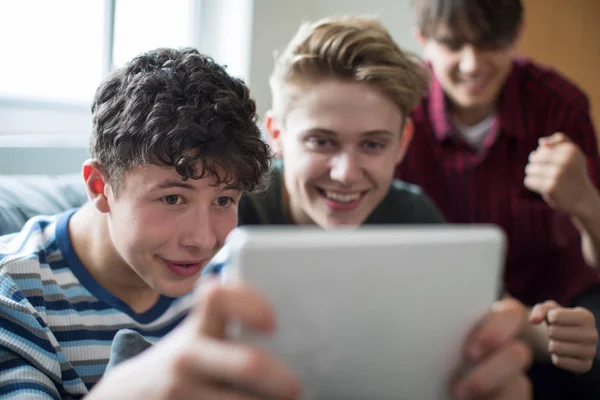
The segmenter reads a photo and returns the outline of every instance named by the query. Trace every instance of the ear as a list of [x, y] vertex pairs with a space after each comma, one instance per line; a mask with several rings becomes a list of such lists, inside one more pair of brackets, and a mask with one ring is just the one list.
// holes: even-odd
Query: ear
[[278, 157], [283, 157], [283, 146], [281, 138], [281, 134], [282, 134], [279, 120], [273, 111], [274, 110], [268, 110], [265, 116], [265, 128], [267, 132], [268, 141], [270, 146], [275, 152]]
[[419, 28], [414, 28], [413, 30], [413, 34], [418, 43], [421, 47], [424, 47], [426, 43], [427, 39]]
[[90, 159], [84, 162], [82, 170], [83, 178], [85, 182], [88, 195], [91, 202], [100, 212], [105, 213], [109, 212], [109, 207], [107, 197], [108, 186], [105, 182], [105, 178], [100, 170], [98, 162]]
[[401, 163], [411, 142], [414, 135], [414, 125], [411, 118], [407, 117], [404, 123], [403, 131], [398, 146], [398, 152], [396, 161], [396, 165]]

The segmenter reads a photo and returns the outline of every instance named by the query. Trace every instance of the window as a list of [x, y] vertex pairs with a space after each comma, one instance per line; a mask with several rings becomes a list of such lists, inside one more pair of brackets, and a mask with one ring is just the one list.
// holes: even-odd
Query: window
[[159, 47], [195, 47], [227, 66], [230, 74], [247, 79], [249, 68], [251, 25], [253, 0], [6, 0], [1, 0], [0, 6], [0, 49], [4, 57], [0, 65], [0, 147], [21, 147], [68, 146], [87, 147], [91, 124], [90, 104], [96, 89], [102, 78], [114, 67], [119, 67], [137, 54]]
[[139, 53], [158, 47], [194, 47], [194, 22], [193, 1], [188, 0], [126, 0], [117, 0], [115, 11], [115, 28], [113, 54], [113, 65], [119, 67]]
[[0, 1], [0, 50], [3, 55], [3, 60], [0, 64], [0, 96], [39, 100], [72, 101], [89, 100], [102, 75], [103, 27], [104, 23], [103, 14], [104, 0], [57, 0], [53, 1], [33, 0]]
[[13, 99], [74, 104], [89, 104], [100, 81], [108, 69], [107, 58], [113, 66], [120, 66], [135, 55], [157, 47], [178, 47], [193, 46], [194, 0], [52, 0], [8, 0], [0, 2], [0, 50], [6, 57], [0, 65], [0, 97]]

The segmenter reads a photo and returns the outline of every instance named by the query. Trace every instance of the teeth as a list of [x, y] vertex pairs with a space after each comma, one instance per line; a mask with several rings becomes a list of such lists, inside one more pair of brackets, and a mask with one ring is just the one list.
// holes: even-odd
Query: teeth
[[325, 195], [328, 199], [333, 200], [338, 202], [347, 203], [358, 200], [360, 198], [361, 194], [362, 193], [358, 192], [347, 194], [339, 193], [331, 191], [324, 191]]

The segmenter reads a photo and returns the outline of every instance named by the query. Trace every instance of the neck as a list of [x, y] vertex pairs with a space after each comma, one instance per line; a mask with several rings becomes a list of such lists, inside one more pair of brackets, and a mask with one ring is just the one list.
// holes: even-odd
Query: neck
[[69, 233], [74, 250], [83, 265], [97, 283], [110, 293], [124, 302], [137, 313], [143, 313], [155, 305], [161, 295], [145, 283], [118, 253], [113, 243], [109, 228], [108, 214], [100, 213], [91, 203], [87, 203], [73, 215], [69, 223]]
[[490, 105], [490, 106], [479, 107], [469, 108], [454, 108], [452, 112], [452, 119], [453, 123], [462, 125], [471, 126], [475, 125], [488, 117], [494, 113], [494, 107]]
[[281, 197], [282, 209], [287, 222], [292, 225], [296, 224], [295, 219], [292, 213], [290, 203], [290, 197], [286, 187], [283, 177], [281, 179]]

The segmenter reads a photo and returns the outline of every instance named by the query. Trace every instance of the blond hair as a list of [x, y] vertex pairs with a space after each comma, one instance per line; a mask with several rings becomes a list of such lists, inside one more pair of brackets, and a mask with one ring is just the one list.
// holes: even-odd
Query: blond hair
[[372, 85], [397, 105], [405, 117], [420, 103], [426, 91], [429, 77], [427, 69], [418, 57], [401, 49], [378, 19], [369, 17], [354, 17], [346, 16], [322, 19], [313, 23], [304, 23], [283, 52], [275, 57], [275, 66], [270, 78], [270, 84], [273, 97], [273, 108], [276, 113], [285, 113], [289, 102], [283, 94], [285, 87], [298, 82], [331, 78]]

